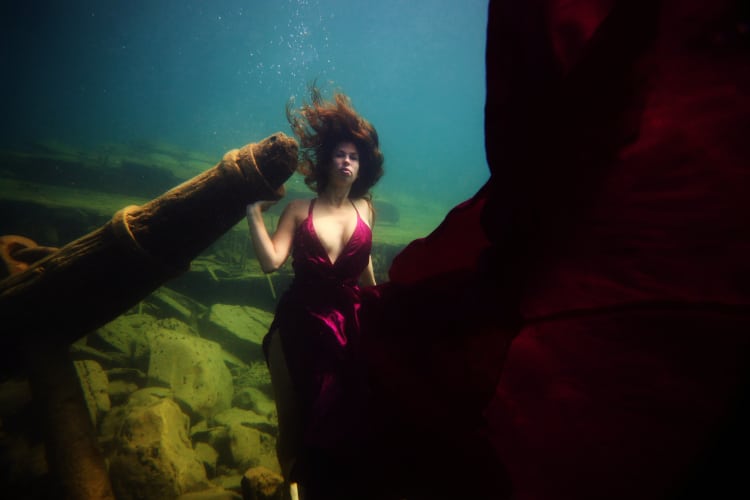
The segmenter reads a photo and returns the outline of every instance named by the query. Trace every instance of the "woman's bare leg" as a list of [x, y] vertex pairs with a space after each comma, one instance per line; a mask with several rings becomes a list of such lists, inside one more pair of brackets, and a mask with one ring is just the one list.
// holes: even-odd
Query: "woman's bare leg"
[[274, 331], [271, 335], [268, 361], [277, 411], [279, 431], [277, 441], [277, 457], [281, 468], [282, 474], [287, 482], [293, 483], [292, 472], [301, 450], [302, 436], [302, 428], [299, 407], [287, 366], [282, 346], [281, 337], [278, 331]]

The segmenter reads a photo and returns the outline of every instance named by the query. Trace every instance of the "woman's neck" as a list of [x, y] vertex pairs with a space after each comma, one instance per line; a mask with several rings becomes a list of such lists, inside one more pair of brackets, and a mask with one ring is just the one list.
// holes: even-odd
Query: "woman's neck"
[[345, 204], [348, 200], [350, 191], [350, 187], [337, 188], [333, 186], [328, 186], [326, 190], [318, 195], [318, 198], [322, 200], [327, 204], [333, 207], [339, 208]]

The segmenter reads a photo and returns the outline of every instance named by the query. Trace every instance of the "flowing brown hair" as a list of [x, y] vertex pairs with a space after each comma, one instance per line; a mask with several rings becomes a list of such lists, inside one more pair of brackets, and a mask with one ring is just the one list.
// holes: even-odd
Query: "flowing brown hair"
[[359, 155], [359, 174], [352, 186], [349, 197], [354, 199], [364, 197], [371, 198], [370, 190], [384, 173], [383, 168], [384, 158], [379, 146], [379, 139], [376, 129], [355, 111], [348, 96], [339, 92], [335, 92], [331, 101], [324, 100], [321, 92], [314, 84], [310, 86], [311, 101], [302, 105], [296, 112], [292, 110], [292, 101], [288, 102], [286, 110], [287, 118], [300, 144], [300, 164], [298, 169], [305, 177], [305, 183], [314, 191], [319, 194], [325, 190], [328, 183], [330, 167], [335, 147], [342, 142], [350, 142], [354, 144]]

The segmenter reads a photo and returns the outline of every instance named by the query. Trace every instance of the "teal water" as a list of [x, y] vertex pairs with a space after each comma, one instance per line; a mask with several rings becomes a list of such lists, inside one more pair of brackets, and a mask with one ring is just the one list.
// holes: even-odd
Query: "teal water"
[[376, 189], [376, 196], [417, 198], [410, 206], [427, 206], [436, 222], [455, 204], [473, 195], [488, 177], [483, 148], [484, 52], [487, 1], [483, 0], [385, 0], [374, 2], [337, 0], [223, 1], [172, 0], [156, 1], [109, 1], [78, 0], [70, 2], [2, 2], [0, 91], [4, 99], [2, 147], [51, 140], [93, 149], [100, 144], [144, 141], [170, 144], [217, 159], [227, 150], [259, 139], [279, 130], [289, 133], [283, 110], [288, 98], [304, 99], [306, 83], [315, 80], [326, 90], [340, 89], [351, 97], [356, 108], [378, 128], [386, 158], [386, 175]]

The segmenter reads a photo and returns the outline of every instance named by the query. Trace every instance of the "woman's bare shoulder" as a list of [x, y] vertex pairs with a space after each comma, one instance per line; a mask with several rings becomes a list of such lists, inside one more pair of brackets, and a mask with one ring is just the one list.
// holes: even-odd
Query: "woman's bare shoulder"
[[310, 199], [296, 199], [291, 201], [286, 205], [285, 211], [291, 215], [300, 220], [306, 217], [308, 213], [309, 208], [311, 201]]
[[312, 199], [298, 198], [300, 199], [294, 199], [290, 201], [287, 205], [289, 209], [294, 210], [298, 210], [302, 209], [307, 210]]
[[361, 217], [371, 225], [373, 221], [373, 213], [372, 202], [367, 198], [359, 198], [353, 201]]

